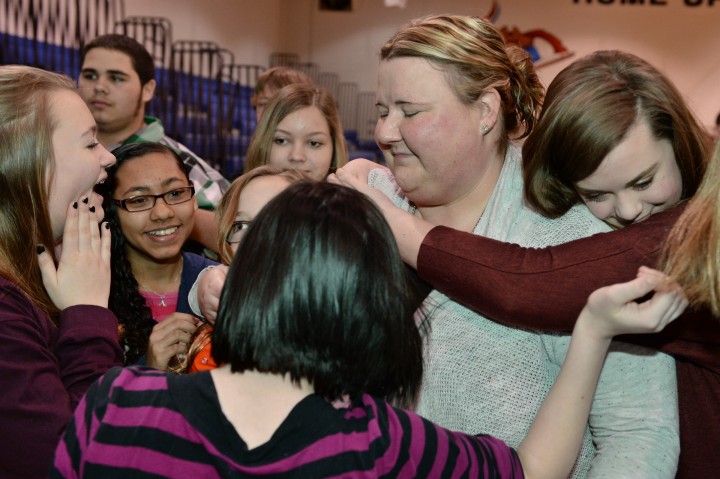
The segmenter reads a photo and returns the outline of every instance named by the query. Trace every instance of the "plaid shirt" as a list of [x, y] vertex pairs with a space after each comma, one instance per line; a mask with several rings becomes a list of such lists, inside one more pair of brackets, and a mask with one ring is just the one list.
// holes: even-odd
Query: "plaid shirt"
[[[146, 116], [144, 122], [148, 125], [132, 135], [121, 144], [123, 145], [140, 141], [157, 142], [165, 145], [176, 151], [181, 157], [189, 170], [189, 178], [195, 186], [197, 203], [201, 209], [213, 210], [220, 200], [223, 194], [227, 190], [229, 183], [220, 173], [182, 144], [165, 135], [164, 127], [158, 118]], [[121, 145], [117, 144], [108, 149], [112, 150]]]

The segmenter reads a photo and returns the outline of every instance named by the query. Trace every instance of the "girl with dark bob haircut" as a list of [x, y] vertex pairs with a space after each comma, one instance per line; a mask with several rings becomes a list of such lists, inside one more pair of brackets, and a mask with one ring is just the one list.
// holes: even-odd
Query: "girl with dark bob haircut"
[[[412, 314], [421, 304], [408, 287], [410, 275], [399, 256], [387, 224], [377, 209], [350, 190], [333, 186], [315, 186], [301, 182], [266, 205], [253, 234], [248, 233], [239, 247], [229, 271], [221, 298], [213, 341], [213, 356], [217, 364], [229, 363], [233, 372], [252, 370], [289, 375], [295, 381], [305, 378], [314, 385], [316, 393], [332, 399], [340, 399], [344, 393], [353, 397], [363, 392], [409, 404], [415, 395], [422, 376], [422, 343]], [[370, 364], [360, 358], [373, 358]]]
[[[83, 469], [107, 478], [118, 471], [131, 476], [135, 470], [174, 478], [191, 472], [198, 477], [272, 476], [277, 477], [567, 477], [577, 455], [597, 381], [613, 335], [661, 329], [684, 309], [687, 303], [680, 289], [652, 270], [642, 269], [634, 281], [605, 288], [592, 294], [578, 321], [566, 363], [523, 443], [515, 450], [490, 435], [472, 436], [443, 429], [413, 413], [391, 406], [386, 400], [412, 401], [422, 374], [422, 342], [413, 313], [418, 303], [390, 230], [378, 209], [359, 193], [334, 184], [301, 182], [289, 186], [262, 209], [246, 232], [231, 265], [222, 294], [213, 342], [214, 359], [224, 365], [212, 371], [177, 375], [131, 368], [112, 370], [87, 394], [57, 451], [54, 476], [73, 477]], [[655, 290], [653, 298], [639, 306], [633, 300]]]

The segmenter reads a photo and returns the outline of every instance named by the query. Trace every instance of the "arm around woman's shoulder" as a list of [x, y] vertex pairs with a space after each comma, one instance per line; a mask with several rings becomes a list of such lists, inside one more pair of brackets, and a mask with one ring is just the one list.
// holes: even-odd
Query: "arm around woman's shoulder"
[[491, 319], [513, 327], [528, 328], [543, 331], [570, 332], [590, 293], [598, 288], [631, 279], [640, 265], [654, 267], [662, 242], [684, 207], [680, 206], [622, 230], [597, 235], [542, 249], [527, 248], [444, 227], [434, 227], [424, 238], [417, 257], [417, 269], [420, 277], [451, 298]]
[[0, 388], [3, 392], [3, 399], [0, 403], [0, 425], [5, 433], [0, 435], [0, 476], [45, 477], [52, 457], [52, 452], [77, 403], [90, 385], [109, 368], [122, 363], [122, 352], [118, 344], [116, 319], [107, 309], [95, 306], [77, 306], [68, 308], [62, 313], [60, 329], [17, 288], [6, 281], [0, 279]]

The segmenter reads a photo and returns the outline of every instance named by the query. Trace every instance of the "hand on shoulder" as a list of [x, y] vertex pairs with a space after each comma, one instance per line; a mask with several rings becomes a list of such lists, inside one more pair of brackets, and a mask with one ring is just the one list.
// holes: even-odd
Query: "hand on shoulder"
[[208, 270], [199, 278], [198, 289], [198, 303], [203, 316], [209, 323], [214, 324], [218, 313], [220, 295], [227, 275], [228, 267], [224, 265], [219, 265]]

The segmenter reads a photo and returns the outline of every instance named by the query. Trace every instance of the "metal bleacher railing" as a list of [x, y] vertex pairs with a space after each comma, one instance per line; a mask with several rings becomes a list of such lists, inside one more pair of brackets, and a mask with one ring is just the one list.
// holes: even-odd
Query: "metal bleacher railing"
[[[231, 52], [210, 41], [173, 40], [172, 26], [168, 18], [158, 17], [125, 16], [124, 0], [4, 0], [0, 4], [0, 64], [24, 64], [61, 72], [75, 79], [80, 69], [79, 53], [82, 46], [96, 36], [108, 33], [122, 33], [135, 39], [145, 46], [155, 60], [157, 85], [154, 98], [148, 106], [148, 114], [159, 117], [163, 122], [169, 135], [176, 138], [231, 179], [243, 172], [245, 152], [255, 127], [255, 115], [250, 101], [256, 80], [266, 67], [259, 65], [237, 64]], [[336, 99], [348, 142], [351, 157], [365, 156], [375, 160], [382, 159], [373, 141], [372, 131], [375, 119], [374, 93], [358, 91], [357, 83], [341, 82], [335, 73], [322, 72], [316, 63], [302, 62], [295, 53], [272, 53], [269, 60], [270, 66], [287, 66], [304, 71], [319, 85], [329, 90]]]
[[19, 63], [62, 72], [72, 76], [76, 75], [79, 68], [79, 49], [90, 39], [102, 34], [112, 32], [116, 21], [124, 18], [124, 2], [120, 0], [3, 0], [0, 4], [0, 62], [4, 64], [11, 63]]

